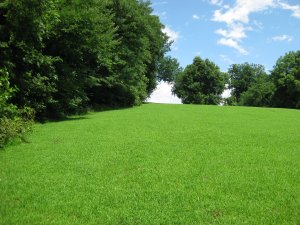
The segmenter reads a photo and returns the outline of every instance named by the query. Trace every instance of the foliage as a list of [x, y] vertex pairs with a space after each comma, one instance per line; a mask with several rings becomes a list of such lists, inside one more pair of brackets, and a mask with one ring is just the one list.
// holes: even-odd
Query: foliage
[[127, 105], [141, 104], [150, 94], [156, 88], [156, 81], [157, 65], [163, 56], [164, 54], [167, 41], [165, 34], [161, 31], [163, 27], [157, 16], [152, 15], [152, 10], [149, 6], [150, 2], [130, 0], [123, 1], [119, 0], [112, 0], [109, 6], [114, 15], [113, 17], [113, 21], [117, 28], [116, 35], [119, 41], [117, 54], [118, 60], [113, 68], [115, 76], [114, 83], [109, 87], [105, 87], [103, 94], [110, 93], [117, 95], [111, 95], [101, 101], [111, 99], [120, 104], [127, 98]]
[[7, 68], [10, 76], [9, 80], [12, 86], [16, 86], [18, 91], [14, 95], [11, 101], [18, 106], [22, 108], [26, 106], [32, 107], [38, 115], [42, 115], [46, 114], [48, 108], [56, 103], [52, 95], [57, 91], [55, 84], [57, 77], [53, 64], [57, 59], [53, 57], [43, 54], [44, 40], [50, 33], [51, 27], [55, 25], [56, 15], [52, 9], [54, 5], [52, 0], [39, 1], [37, 0], [5, 0], [0, 6], [0, 14], [3, 20], [1, 20], [1, 30], [6, 31], [0, 35], [1, 46], [0, 44], [1, 51], [0, 66]]
[[229, 88], [232, 90], [231, 95], [237, 99], [235, 100], [239, 103], [241, 95], [243, 92], [247, 91], [250, 86], [254, 83], [255, 83], [257, 77], [263, 76], [267, 75], [265, 71], [264, 66], [257, 64], [252, 64], [246, 63], [242, 64], [232, 64], [228, 70], [228, 73], [230, 77]]
[[274, 93], [275, 87], [273, 83], [268, 75], [263, 75], [260, 77], [256, 78], [254, 83], [249, 87], [247, 91], [243, 92], [240, 97], [240, 100], [239, 105], [248, 106], [264, 107], [268, 107], [271, 106]]
[[276, 89], [274, 95], [273, 102], [273, 106], [277, 107], [292, 108], [296, 108], [300, 109], [300, 50], [295, 52], [290, 52], [279, 58], [271, 73], [272, 79], [275, 85]]
[[12, 86], [16, 86], [18, 90], [10, 101], [19, 107], [29, 106], [34, 109], [39, 119], [55, 118], [83, 112], [88, 108], [96, 105], [117, 106], [130, 106], [140, 104], [149, 96], [156, 86], [158, 65], [168, 48], [169, 44], [166, 36], [162, 31], [163, 26], [157, 16], [152, 15], [152, 9], [149, 1], [123, 0], [47, 0], [43, 1], [35, 0], [5, 0], [0, 3], [0, 51], [0, 68], [6, 67], [10, 75], [9, 80]]
[[[113, 62], [114, 53], [117, 42], [114, 38], [114, 33], [116, 29], [111, 21], [112, 17], [111, 13], [107, 10], [105, 2], [96, 0], [85, 1], [69, 0], [60, 0], [58, 9], [59, 21], [53, 30], [52, 34], [46, 41], [45, 52], [49, 55], [59, 57], [59, 60], [55, 64], [55, 68], [58, 75], [57, 84], [57, 91], [54, 96], [58, 103], [55, 108], [50, 109], [51, 115], [60, 114], [65, 115], [84, 112], [89, 103], [90, 98], [94, 93], [90, 90], [94, 87], [101, 86], [107, 80], [106, 76], [112, 76], [111, 69]], [[100, 98], [104, 96], [97, 96]]]
[[185, 69], [182, 74], [177, 77], [176, 82], [174, 86], [173, 91], [179, 98], [181, 98], [183, 103], [188, 104], [219, 104], [221, 101], [221, 95], [225, 88], [226, 78], [226, 74], [221, 72], [218, 66], [217, 66], [212, 62], [207, 59], [203, 61], [200, 57], [196, 57], [191, 65], [188, 65]]
[[182, 68], [181, 68], [177, 59], [169, 56], [165, 56], [159, 63], [158, 70], [158, 81], [164, 81], [170, 83], [174, 83], [176, 79], [177, 76], [182, 72]]
[[232, 96], [230, 96], [228, 97], [223, 99], [223, 102], [225, 106], [237, 106], [238, 105], [236, 97]]
[[30, 131], [33, 117], [33, 111], [29, 108], [19, 109], [14, 105], [8, 102], [12, 95], [15, 91], [10, 85], [8, 77], [8, 73], [6, 69], [0, 69], [0, 148], [4, 147], [7, 144], [11, 141], [17, 138], [24, 140], [26, 134]]

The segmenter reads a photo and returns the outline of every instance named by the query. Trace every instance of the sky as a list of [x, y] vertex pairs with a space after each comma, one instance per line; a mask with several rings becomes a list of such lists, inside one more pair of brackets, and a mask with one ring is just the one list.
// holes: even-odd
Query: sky
[[[271, 70], [276, 63], [277, 59], [289, 51], [295, 51], [300, 50], [300, 0], [151, 0], [153, 10], [153, 14], [159, 16], [160, 20], [165, 26], [164, 31], [173, 42], [169, 55], [177, 59], [183, 68], [187, 65], [192, 63], [195, 56], [199, 56], [204, 59], [208, 58], [219, 66], [222, 71], [227, 71], [231, 64], [237, 64], [246, 62], [260, 64], [265, 66], [267, 73]], [[148, 100], [152, 102], [171, 103], [180, 103], [180, 100], [171, 95], [171, 86], [162, 82]]]

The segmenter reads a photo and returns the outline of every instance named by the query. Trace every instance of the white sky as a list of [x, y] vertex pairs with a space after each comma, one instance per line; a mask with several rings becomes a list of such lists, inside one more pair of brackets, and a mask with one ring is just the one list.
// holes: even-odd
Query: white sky
[[171, 91], [172, 87], [172, 85], [171, 85], [166, 82], [160, 82], [157, 86], [157, 87], [151, 95], [147, 102], [158, 103], [162, 103], [177, 104], [181, 104], [181, 100], [176, 96], [173, 95]]
[[[181, 100], [176, 96], [173, 95], [171, 91], [172, 87], [172, 85], [171, 85], [166, 82], [160, 82], [157, 86], [157, 87], [151, 95], [147, 102], [158, 103], [178, 104], [181, 104]], [[230, 96], [230, 90], [227, 89], [223, 92], [222, 97], [225, 98]]]

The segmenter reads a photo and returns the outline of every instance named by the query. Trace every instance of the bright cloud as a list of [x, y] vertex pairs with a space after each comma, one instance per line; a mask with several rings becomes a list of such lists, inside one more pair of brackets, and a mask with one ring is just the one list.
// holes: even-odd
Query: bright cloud
[[222, 94], [222, 98], [227, 98], [231, 96], [231, 90], [229, 89], [225, 89], [223, 93]]
[[241, 46], [240, 46], [238, 42], [230, 38], [221, 38], [218, 42], [219, 45], [222, 45], [234, 48], [235, 49], [240, 53], [243, 55], [248, 55], [249, 53]]
[[249, 15], [252, 13], [262, 11], [267, 9], [270, 7], [275, 6], [273, 0], [250, 0], [252, 1], [246, 0], [236, 0], [235, 6], [231, 8], [224, 12], [223, 12], [222, 8], [221, 10], [215, 10], [213, 20], [219, 22], [224, 22], [228, 25], [230, 25], [234, 23], [248, 23], [249, 21]]
[[[236, 0], [234, 5], [231, 7], [226, 4], [226, 7], [222, 6], [223, 2], [219, 0], [210, 0], [210, 3], [216, 5], [220, 6], [222, 8], [215, 11], [212, 19], [213, 21], [225, 23], [227, 25], [226, 29], [219, 29], [215, 31], [215, 32], [223, 37], [218, 41], [218, 45], [219, 44], [231, 47], [235, 49], [239, 52], [244, 55], [248, 53], [241, 45], [243, 39], [247, 38], [246, 31], [255, 30], [248, 25], [250, 21], [250, 14], [267, 10], [271, 8], [280, 8], [292, 11], [292, 16], [300, 19], [300, 5], [291, 5], [281, 0]], [[287, 35], [284, 35], [271, 38], [275, 41], [292, 41], [293, 38]], [[263, 29], [263, 24], [258, 21], [253, 21], [252, 25], [259, 29]]]
[[247, 29], [246, 27], [241, 24], [231, 24], [233, 25], [227, 28], [229, 29], [220, 29], [216, 30], [216, 33], [221, 35], [226, 38], [230, 38], [236, 40], [240, 40], [247, 37], [245, 32]]
[[197, 15], [195, 13], [192, 17], [193, 19], [198, 20], [201, 18]]
[[170, 27], [166, 26], [165, 27], [162, 31], [169, 37], [170, 41], [173, 41], [175, 43], [179, 38], [180, 37], [179, 32], [177, 32], [171, 29]]
[[236, 0], [236, 1], [233, 7], [228, 7], [219, 9], [214, 12], [213, 21], [226, 23], [227, 26], [226, 29], [219, 29], [215, 32], [223, 37], [218, 41], [218, 44], [223, 45], [234, 48], [240, 53], [244, 55], [248, 54], [247, 50], [243, 47], [241, 45], [242, 40], [247, 37], [246, 32], [254, 29], [248, 26], [249, 21], [249, 17], [251, 13], [259, 12], [275, 6], [274, 4], [274, 0], [250, 0], [252, 1], [246, 0]]
[[172, 94], [172, 85], [171, 85], [166, 82], [160, 82], [157, 87], [151, 95], [147, 102], [160, 103], [166, 103], [177, 104], [181, 104], [181, 100], [177, 97]]
[[293, 39], [293, 37], [288, 35], [283, 34], [285, 35], [276, 36], [272, 37], [272, 40], [275, 41], [284, 41], [291, 42]]
[[280, 1], [279, 4], [283, 9], [292, 11], [292, 16], [300, 19], [300, 5], [290, 5], [286, 3]]

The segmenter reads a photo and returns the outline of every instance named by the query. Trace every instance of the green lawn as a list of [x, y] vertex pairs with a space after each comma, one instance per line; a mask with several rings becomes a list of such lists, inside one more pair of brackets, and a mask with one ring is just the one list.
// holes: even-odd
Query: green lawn
[[118, 225], [133, 224], [247, 224], [251, 225], [280, 224], [300, 224], [300, 110], [208, 106], [147, 104], [136, 108], [95, 113], [61, 122], [53, 122], [35, 126], [35, 131], [29, 138], [29, 143], [12, 146], [0, 151], [0, 224], [81, 224], [114, 224]]

